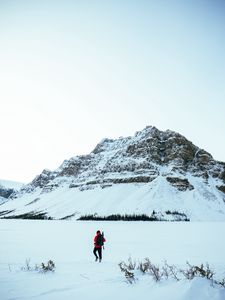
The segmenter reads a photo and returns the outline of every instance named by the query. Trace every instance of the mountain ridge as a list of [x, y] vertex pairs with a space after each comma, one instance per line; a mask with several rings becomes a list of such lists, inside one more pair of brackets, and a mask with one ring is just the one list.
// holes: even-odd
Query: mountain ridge
[[7, 180], [0, 179], [0, 204], [4, 204], [2, 203], [7, 202], [8, 198], [14, 193], [18, 191], [23, 185], [23, 183]]
[[[181, 214], [185, 213], [190, 220], [218, 219], [225, 220], [225, 163], [215, 161], [210, 153], [198, 147], [178, 133], [170, 130], [162, 131], [153, 126], [148, 126], [142, 130], [136, 132], [134, 136], [122, 137], [115, 139], [103, 138], [89, 154], [76, 156], [64, 161], [56, 170], [52, 171], [46, 169], [30, 183], [22, 187], [19, 192], [12, 193], [9, 201], [1, 207], [6, 213], [0, 214], [4, 217], [8, 217], [18, 215], [23, 212], [43, 212], [54, 218], [65, 217], [65, 214], [74, 215], [76, 219], [83, 214], [103, 214], [124, 213], [128, 211], [132, 213], [146, 213], [150, 215], [154, 209], [165, 219], [165, 211], [177, 211]], [[202, 206], [214, 211], [211, 217], [192, 210], [199, 200]], [[56, 198], [55, 202], [51, 202], [55, 209], [48, 209], [49, 199], [54, 194]], [[71, 203], [65, 209], [65, 213], [60, 214], [59, 207], [67, 202]], [[114, 204], [107, 202], [104, 197], [110, 198]], [[136, 190], [137, 198], [133, 197], [132, 192]], [[20, 199], [20, 205], [24, 201], [24, 206], [16, 205]], [[144, 204], [142, 210], [139, 209], [140, 203]], [[63, 193], [68, 196], [68, 200], [63, 197]], [[192, 201], [192, 208], [188, 207]], [[59, 197], [57, 191], [61, 193]], [[130, 203], [127, 199], [132, 199]], [[92, 190], [91, 198], [89, 195]], [[144, 191], [145, 196], [141, 195]]]

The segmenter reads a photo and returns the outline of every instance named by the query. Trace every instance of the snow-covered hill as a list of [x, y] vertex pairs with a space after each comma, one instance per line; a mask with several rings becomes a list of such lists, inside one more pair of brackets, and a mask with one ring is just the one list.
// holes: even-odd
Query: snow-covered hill
[[4, 180], [0, 179], [0, 205], [8, 201], [8, 199], [11, 195], [19, 190], [23, 185], [22, 183], [12, 181]]
[[115, 140], [109, 139], [102, 140], [90, 154], [83, 156], [77, 156], [63, 162], [61, 166], [54, 171], [45, 170], [29, 184], [22, 187], [19, 192], [12, 193], [9, 201], [0, 206], [0, 217], [26, 217], [37, 216], [61, 219], [69, 217], [78, 218], [83, 215], [94, 214], [101, 216], [108, 216], [112, 214], [146, 214], [150, 216], [155, 215], [158, 219], [171, 220], [178, 220], [184, 217], [191, 220], [202, 220], [225, 221], [225, 163], [215, 161], [210, 154], [196, 146], [181, 135], [170, 130], [161, 131], [154, 127], [150, 126], [138, 132], [132, 137], [119, 138]]

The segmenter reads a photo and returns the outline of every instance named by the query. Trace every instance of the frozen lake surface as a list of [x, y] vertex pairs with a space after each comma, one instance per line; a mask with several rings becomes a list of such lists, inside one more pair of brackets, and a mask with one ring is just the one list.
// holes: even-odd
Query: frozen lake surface
[[[50, 221], [6, 220], [0, 220], [0, 237], [1, 241], [0, 254], [0, 300], [39, 299], [43, 300], [72, 299], [86, 300], [93, 299], [136, 299], [199, 300], [225, 300], [225, 289], [216, 286], [212, 287], [207, 279], [198, 279], [191, 281], [184, 280], [177, 282], [169, 279], [156, 284], [148, 275], [141, 276], [136, 284], [130, 285], [125, 282], [125, 278], [118, 266], [119, 261], [126, 261], [131, 256], [133, 260], [140, 261], [147, 257], [154, 263], [161, 265], [166, 260], [169, 264], [173, 264], [181, 268], [186, 266], [186, 262], [197, 265], [208, 263], [215, 272], [218, 278], [225, 278], [225, 263], [224, 259], [225, 247], [225, 222], [114, 222]], [[95, 263], [93, 252], [93, 237], [98, 229], [104, 231], [106, 240], [102, 263]], [[36, 271], [22, 271], [21, 268], [25, 266], [26, 259], [30, 259], [30, 266], [51, 260], [57, 265], [54, 273], [40, 273]]]

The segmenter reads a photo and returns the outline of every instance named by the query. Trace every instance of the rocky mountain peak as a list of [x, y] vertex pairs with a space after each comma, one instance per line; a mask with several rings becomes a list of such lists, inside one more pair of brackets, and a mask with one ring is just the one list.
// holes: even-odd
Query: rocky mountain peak
[[[40, 175], [36, 176], [32, 182], [21, 189], [22, 194], [36, 190], [37, 188], [42, 190], [42, 192], [49, 192], [60, 186], [65, 182], [71, 187], [77, 187], [81, 189], [90, 189], [98, 186], [105, 187], [121, 183], [146, 183], [151, 182], [162, 175], [170, 185], [182, 190], [191, 190], [195, 188], [188, 181], [187, 174], [203, 178], [206, 182], [211, 177], [223, 181], [217, 185], [220, 191], [224, 191], [225, 175], [225, 164], [215, 161], [211, 155], [204, 150], [199, 148], [180, 134], [170, 130], [162, 131], [153, 126], [148, 126], [142, 130], [137, 132], [134, 136], [122, 137], [115, 139], [105, 138], [98, 144], [90, 154], [77, 156], [63, 162], [61, 166], [53, 172], [45, 169]], [[12, 197], [18, 197], [14, 193]]]
[[[24, 208], [19, 208], [20, 214], [29, 212], [32, 217], [36, 215], [41, 216], [45, 210], [50, 216], [77, 216], [83, 212], [88, 213], [105, 212], [117, 213], [122, 211], [139, 212], [147, 212], [151, 215], [153, 210], [164, 219], [168, 218], [167, 214], [169, 210], [176, 220], [176, 216], [187, 216], [192, 219], [198, 220], [202, 204], [210, 219], [225, 219], [225, 163], [215, 161], [209, 153], [197, 146], [180, 134], [170, 130], [162, 131], [152, 126], [147, 127], [131, 136], [114, 139], [104, 138], [89, 155], [76, 156], [64, 161], [55, 171], [45, 170], [29, 184], [24, 186], [19, 192], [14, 193], [9, 197], [15, 200], [2, 206], [2, 215], [12, 216], [19, 213], [13, 203], [18, 203], [18, 207], [20, 207], [20, 199], [23, 198], [25, 202]], [[52, 206], [48, 206], [48, 199], [53, 202]], [[65, 207], [65, 212], [61, 212], [61, 207]], [[55, 205], [58, 210], [52, 210]], [[203, 215], [199, 219], [206, 219]], [[190, 200], [193, 204], [190, 209]]]
[[161, 131], [156, 128], [157, 127], [151, 126], [146, 126], [143, 130], [139, 131], [136, 132], [134, 136], [139, 138], [143, 139], [151, 137], [154, 138], [154, 137], [156, 138], [160, 138]]
[[180, 134], [170, 130], [162, 131], [153, 126], [148, 126], [141, 131], [137, 131], [133, 137], [121, 137], [117, 139], [113, 139], [105, 138], [99, 143], [89, 155], [77, 156], [65, 161], [57, 170], [53, 172], [45, 170], [32, 181], [31, 185], [36, 188], [38, 186], [42, 188], [52, 180], [56, 178], [65, 177], [69, 177], [74, 181], [82, 182], [91, 178], [98, 182], [102, 177], [114, 176], [122, 176], [126, 173], [130, 173], [130, 177], [139, 174], [149, 174], [157, 176], [160, 172], [161, 167], [167, 167], [168, 173], [177, 171], [181, 173], [190, 172], [198, 176], [204, 176], [206, 179], [210, 174], [215, 177], [223, 178], [224, 167], [222, 163], [215, 162], [210, 154], [204, 150], [199, 148]]

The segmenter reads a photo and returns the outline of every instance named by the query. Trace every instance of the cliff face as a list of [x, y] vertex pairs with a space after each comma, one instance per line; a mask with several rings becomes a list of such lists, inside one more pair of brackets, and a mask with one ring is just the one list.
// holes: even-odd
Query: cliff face
[[[95, 198], [101, 199], [107, 189], [107, 197], [111, 197], [115, 188], [121, 188], [121, 185], [128, 189], [133, 187], [138, 188], [149, 188], [149, 197], [146, 201], [146, 207], [150, 207], [148, 213], [150, 213], [151, 208], [158, 209], [154, 199], [158, 198], [158, 208], [162, 207], [166, 192], [169, 199], [173, 198], [175, 204], [180, 197], [183, 199], [189, 198], [192, 192], [194, 198], [201, 199], [205, 203], [212, 200], [219, 203], [221, 212], [224, 208], [225, 174], [225, 163], [215, 161], [211, 155], [204, 150], [199, 148], [180, 134], [169, 130], [165, 131], [161, 131], [154, 127], [149, 126], [137, 133], [132, 137], [120, 138], [115, 140], [109, 139], [102, 140], [89, 155], [81, 156], [77, 156], [65, 161], [57, 170], [53, 171], [45, 170], [30, 183], [11, 196], [15, 205], [17, 199], [27, 199], [32, 197], [37, 194], [40, 199], [45, 198], [45, 194], [55, 193], [63, 188], [68, 190], [71, 196], [73, 194], [75, 199], [80, 197], [84, 198], [88, 197], [88, 191], [95, 190]], [[136, 204], [134, 199], [133, 208], [128, 204], [127, 209], [134, 212], [137, 210], [138, 204], [141, 200], [139, 195]], [[70, 211], [75, 211], [78, 216], [83, 209], [77, 210], [77, 202], [75, 200]], [[91, 200], [89, 200], [90, 210], [87, 205], [87, 213], [94, 212]], [[117, 196], [117, 201], [123, 201], [123, 194]], [[107, 202], [102, 202], [102, 205], [107, 212]], [[186, 203], [183, 209], [188, 213], [188, 203]], [[166, 206], [169, 210], [173, 205], [171, 204]], [[17, 209], [16, 205], [13, 210], [15, 215]], [[43, 210], [49, 213], [49, 210], [44, 207]], [[75, 196], [78, 193], [82, 193], [82, 196]], [[109, 209], [108, 214], [115, 211]], [[158, 194], [156, 198], [153, 191]], [[8, 212], [7, 205], [4, 209]], [[115, 202], [115, 208], [119, 204]], [[78, 206], [82, 206], [82, 202]]]

